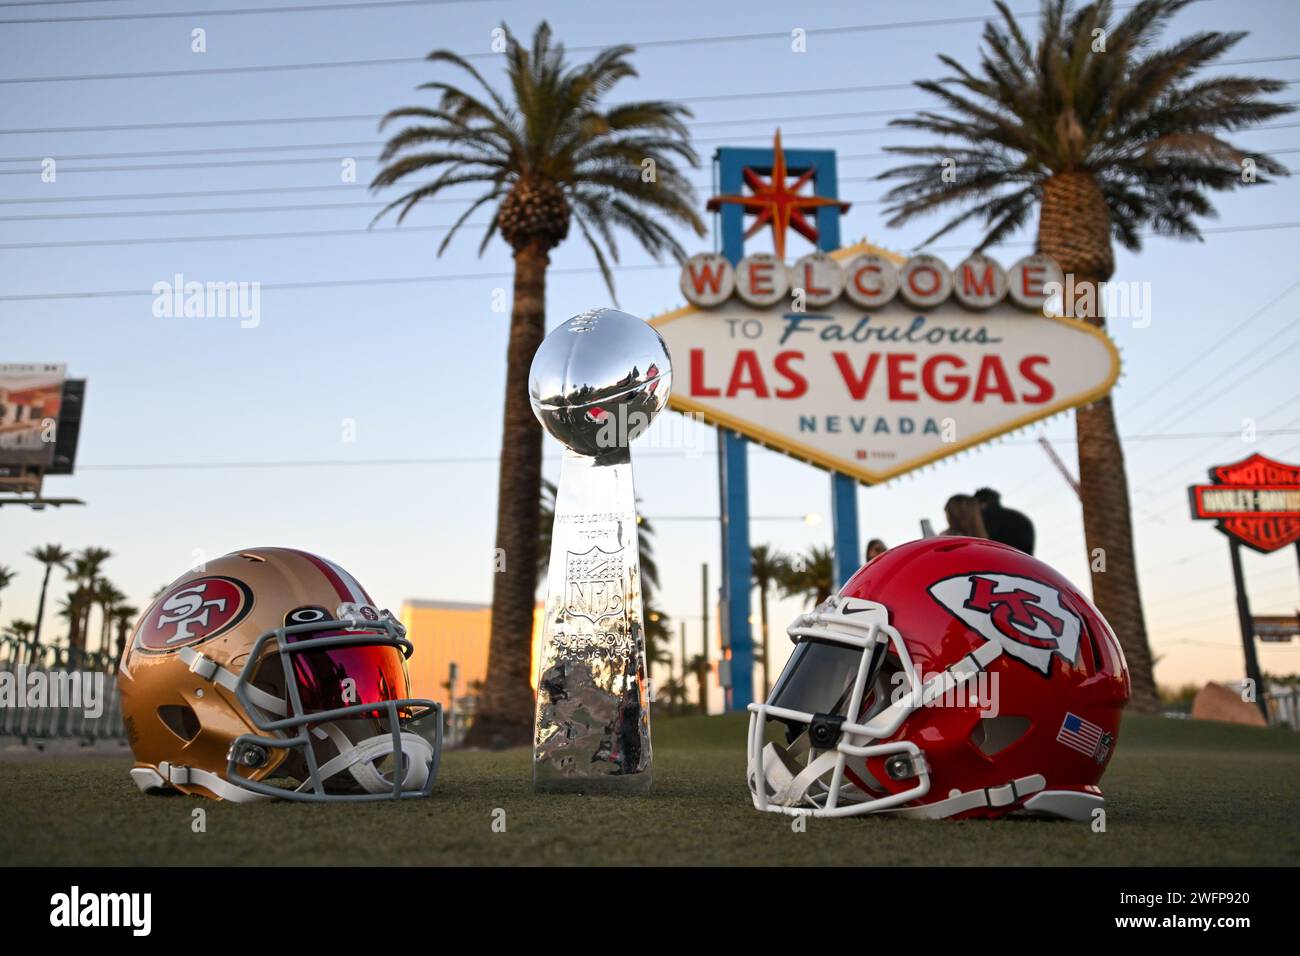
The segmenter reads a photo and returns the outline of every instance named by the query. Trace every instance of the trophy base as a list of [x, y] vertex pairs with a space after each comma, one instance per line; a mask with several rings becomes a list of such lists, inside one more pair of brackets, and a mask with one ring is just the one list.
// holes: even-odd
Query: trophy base
[[533, 783], [534, 792], [542, 793], [592, 795], [605, 794], [647, 793], [652, 787], [652, 774], [648, 771], [626, 774], [605, 774], [585, 776], [548, 771], [535, 768]]
[[599, 461], [567, 451], [563, 460], [555, 513], [534, 726], [533, 781], [535, 791], [585, 793], [640, 793], [651, 787], [651, 746], [639, 566], [639, 552], [631, 466], [626, 454]]

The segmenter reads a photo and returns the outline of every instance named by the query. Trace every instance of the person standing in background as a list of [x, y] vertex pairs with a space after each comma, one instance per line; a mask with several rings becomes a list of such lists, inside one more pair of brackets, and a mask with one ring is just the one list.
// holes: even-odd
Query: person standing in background
[[868, 543], [866, 548], [865, 557], [866, 561], [868, 562], [886, 551], [887, 547], [881, 539], [873, 538]]
[[990, 488], [985, 487], [977, 490], [974, 497], [981, 507], [984, 525], [990, 539], [1007, 544], [1031, 555], [1034, 551], [1035, 539], [1035, 531], [1032, 521], [1021, 512], [1003, 507], [1000, 501], [1000, 493]]
[[946, 536], [966, 536], [986, 539], [990, 537], [983, 521], [979, 504], [973, 496], [960, 494], [951, 497], [945, 505], [944, 510], [949, 526], [942, 534]]

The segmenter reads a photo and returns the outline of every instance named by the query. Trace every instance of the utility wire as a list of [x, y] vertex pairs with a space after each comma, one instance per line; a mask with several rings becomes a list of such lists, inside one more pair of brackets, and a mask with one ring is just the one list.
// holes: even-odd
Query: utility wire
[[[263, 291], [335, 288], [362, 286], [417, 284], [469, 280], [511, 279], [514, 275], [513, 271], [488, 273], [453, 273], [431, 276], [385, 277], [276, 283], [261, 283], [260, 287]], [[142, 297], [154, 295], [150, 290], [137, 289], [133, 290], [98, 290], [94, 291], [0, 295], [0, 302], [21, 302], [77, 299]], [[1300, 222], [1257, 224], [1201, 230], [1213, 234], [1262, 231], [1300, 227]], [[653, 271], [680, 267], [676, 262], [615, 265], [610, 268], [615, 272]], [[549, 275], [582, 275], [600, 273], [597, 267], [551, 268]], [[969, 244], [928, 248], [930, 252], [969, 251]], [[1001, 243], [1002, 247], [1035, 245], [1029, 241]], [[374, 234], [374, 230], [358, 230], [364, 234]], [[260, 235], [251, 238], [265, 238]]]
[[[25, 242], [0, 244], [0, 250], [25, 250], [137, 245], [161, 245], [210, 242], [272, 240], [358, 236], [391, 235], [445, 231], [449, 225], [428, 225], [424, 226], [395, 226], [382, 229], [364, 228], [199, 235], [113, 238], [107, 239]], [[1300, 227], [1300, 221], [1252, 224], [1233, 227], [1203, 228], [1202, 234], [1215, 234], [1280, 230]], [[947, 246], [925, 247], [928, 252], [954, 252], [969, 251], [969, 244], [956, 244]], [[1034, 245], [1028, 241], [1002, 242], [1003, 247]], [[483, 228], [488, 224], [465, 222], [460, 228]], [[1160, 237], [1157, 233], [1148, 232], [1141, 235], [1148, 238]], [[0, 297], [0, 301], [12, 301], [13, 297]]]
[[[213, 146], [171, 150], [55, 155], [59, 161], [96, 161], [100, 160], [205, 155], [328, 149], [335, 150], [381, 148], [386, 144], [384, 140], [240, 146]], [[903, 132], [897, 127], [885, 126], [851, 129], [788, 131], [787, 135], [794, 137], [809, 136], [838, 136], [861, 135]], [[691, 143], [711, 143], [743, 141], [768, 136], [764, 133], [729, 134], [717, 137], [693, 137]], [[1242, 133], [1298, 128], [1300, 122], [1260, 125], [1238, 131]], [[40, 163], [49, 157], [49, 153], [38, 156], [0, 157], [0, 163]], [[786, 118], [758, 118], [740, 122], [765, 124], [790, 121]], [[826, 114], [832, 117], [848, 118], [860, 115], [856, 113]]]
[[[307, 12], [327, 12], [339, 10], [363, 10], [373, 8], [383, 8], [463, 5], [472, 3], [493, 2], [495, 0], [369, 0], [369, 2], [349, 2], [337, 4], [320, 4], [254, 8], [152, 12], [125, 14], [91, 15], [0, 20], [1, 25], [46, 24], [145, 20], [150, 19], [169, 19], [197, 17], [241, 16], [271, 14], [289, 14]], [[86, 0], [51, 0], [51, 2], [86, 2]]]
[[[350, 60], [216, 67], [182, 70], [139, 71], [117, 73], [10, 77], [0, 78], [0, 85], [133, 79], [158, 79], [224, 75], [240, 75], [273, 72], [298, 72], [312, 70], [360, 68], [383, 66], [413, 65], [427, 62], [427, 56], [406, 56]], [[988, 14], [930, 20], [848, 25], [805, 29], [805, 36], [830, 35], [838, 36], [916, 27], [989, 22]], [[765, 32], [644, 40], [633, 44], [638, 51], [653, 49], [770, 40], [790, 40], [790, 31]], [[1300, 60], [1300, 53], [1276, 56], [1220, 61], [1206, 66], [1223, 67]], [[502, 57], [502, 53], [478, 50], [458, 53], [467, 61]], [[566, 47], [572, 53], [600, 52], [615, 44], [606, 43]]]
[[[172, 462], [78, 464], [76, 470], [123, 471], [202, 470], [240, 468], [363, 467], [415, 466], [453, 464], [476, 464], [499, 463], [500, 455], [483, 455], [479, 456], [439, 456], [411, 458], [276, 460]], [[716, 451], [692, 449], [676, 451], [650, 451], [639, 453], [637, 458], [669, 458], [715, 456]], [[1123, 441], [1137, 441], [1145, 437], [1201, 437], [1193, 432], [1174, 436], [1125, 436]], [[716, 516], [672, 516], [677, 520], [716, 520]]]

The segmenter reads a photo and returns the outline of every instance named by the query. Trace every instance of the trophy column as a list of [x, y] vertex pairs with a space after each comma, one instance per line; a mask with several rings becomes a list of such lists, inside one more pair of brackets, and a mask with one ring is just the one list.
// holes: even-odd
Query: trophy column
[[615, 310], [594, 310], [569, 320], [547, 336], [535, 357], [530, 377], [530, 395], [535, 413], [548, 431], [566, 445], [556, 500], [544, 617], [535, 727], [533, 777], [536, 790], [592, 792], [645, 790], [651, 784], [651, 742], [637, 525], [629, 445], [667, 401], [671, 378], [668, 354], [657, 332], [640, 320]]

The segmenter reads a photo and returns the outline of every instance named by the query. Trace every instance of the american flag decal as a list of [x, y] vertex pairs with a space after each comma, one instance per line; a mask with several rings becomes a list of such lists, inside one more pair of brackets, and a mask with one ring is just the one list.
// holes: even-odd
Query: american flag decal
[[1056, 739], [1060, 743], [1090, 757], [1094, 757], [1105, 734], [1101, 727], [1074, 714], [1067, 712]]

